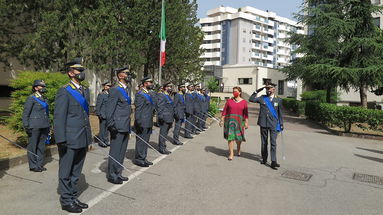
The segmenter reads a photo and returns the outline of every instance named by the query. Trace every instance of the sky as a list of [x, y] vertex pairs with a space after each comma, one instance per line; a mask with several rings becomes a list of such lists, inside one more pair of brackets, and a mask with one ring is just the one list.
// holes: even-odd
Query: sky
[[236, 8], [247, 6], [251, 6], [263, 10], [268, 10], [274, 12], [279, 16], [284, 17], [295, 20], [293, 17], [293, 13], [299, 12], [301, 4], [302, 4], [303, 0], [197, 0], [198, 4], [198, 18], [203, 18], [207, 16], [206, 14], [208, 10], [222, 6], [220, 5]]

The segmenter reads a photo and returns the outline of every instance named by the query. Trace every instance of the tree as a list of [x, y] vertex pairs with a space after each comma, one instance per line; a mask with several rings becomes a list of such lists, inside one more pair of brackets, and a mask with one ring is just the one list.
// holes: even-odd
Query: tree
[[383, 7], [374, 5], [370, 2], [372, 1], [362, 0], [345, 1], [345, 18], [348, 22], [353, 23], [353, 30], [344, 35], [344, 39], [342, 42], [342, 54], [340, 57], [341, 66], [344, 68], [343, 71], [348, 73], [351, 87], [359, 90], [362, 108], [363, 107], [367, 108], [367, 95], [368, 89], [373, 89], [383, 85], [383, 34], [381, 29], [375, 25], [372, 14], [378, 14], [382, 12]]
[[[11, 47], [7, 47], [6, 53], [19, 48], [11, 54], [19, 58], [23, 64], [34, 66], [36, 70], [53, 71], [61, 70], [65, 62], [79, 56], [84, 57], [84, 64], [93, 71], [98, 72], [129, 65], [134, 72], [142, 70], [153, 76], [158, 69], [159, 63], [159, 37], [161, 6], [161, 0], [129, 0], [125, 1], [93, 0], [80, 1], [74, 0], [62, 1], [64, 0], [52, 1], [45, 0], [35, 1], [0, 0], [0, 12], [13, 9], [12, 13], [6, 13], [7, 21], [13, 20], [13, 28], [8, 23], [6, 28], [0, 25], [0, 33], [8, 29], [17, 29], [23, 31]], [[186, 78], [200, 79], [202, 63], [199, 57], [201, 53], [202, 35], [200, 28], [196, 25], [198, 21], [196, 17], [197, 4], [195, 0], [167, 0], [168, 42], [167, 46], [168, 58], [165, 66], [162, 78], [173, 81], [179, 81]], [[4, 50], [3, 44], [4, 37], [0, 37], [0, 51]], [[13, 37], [9, 33], [5, 40], [9, 41]]]
[[219, 90], [219, 87], [218, 80], [216, 80], [213, 76], [212, 79], [211, 77], [207, 83], [207, 88], [208, 88], [210, 92], [215, 92]]
[[372, 5], [370, 1], [360, 0], [308, 0], [300, 14], [297, 15], [298, 20], [303, 24], [308, 27], [308, 35], [301, 35], [293, 33], [288, 42], [298, 44], [300, 47], [294, 52], [305, 55], [293, 61], [292, 65], [284, 69], [284, 71], [290, 79], [301, 78], [306, 84], [319, 86], [327, 90], [327, 102], [330, 102], [331, 95], [331, 91], [338, 86], [346, 90], [350, 90], [350, 88], [356, 88], [360, 90], [362, 107], [367, 107], [367, 89], [381, 86], [383, 78], [382, 61], [382, 54], [383, 42], [382, 31], [373, 24], [372, 14], [381, 11], [382, 7]]
[[344, 78], [342, 73], [339, 69], [339, 58], [341, 50], [341, 43], [339, 43], [345, 33], [351, 31], [351, 24], [344, 20], [344, 14], [340, 12], [342, 9], [342, 0], [330, 0], [326, 1], [318, 0], [309, 0], [304, 4], [301, 12], [295, 16], [300, 23], [308, 27], [308, 34], [306, 35], [296, 33], [292, 33], [289, 42], [292, 44], [297, 44], [298, 48], [294, 53], [303, 55], [303, 57], [295, 59], [290, 66], [284, 68], [283, 70], [287, 75], [289, 79], [302, 79], [306, 85], [316, 86], [320, 89], [326, 89], [326, 102], [331, 103], [331, 94], [337, 86], [341, 85]]

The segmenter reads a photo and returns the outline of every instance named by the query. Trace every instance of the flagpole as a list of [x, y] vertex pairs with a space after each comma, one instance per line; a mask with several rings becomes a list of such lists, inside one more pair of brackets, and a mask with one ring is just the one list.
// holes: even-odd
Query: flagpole
[[[159, 60], [159, 72], [158, 83], [161, 87], [162, 86], [161, 82], [162, 72], [162, 59], [161, 46], [161, 42], [162, 38], [160, 36], [160, 45]], [[161, 20], [160, 35], [162, 35], [162, 21], [163, 17], [162, 10], [164, 6], [164, 0], [162, 0], [161, 15]]]

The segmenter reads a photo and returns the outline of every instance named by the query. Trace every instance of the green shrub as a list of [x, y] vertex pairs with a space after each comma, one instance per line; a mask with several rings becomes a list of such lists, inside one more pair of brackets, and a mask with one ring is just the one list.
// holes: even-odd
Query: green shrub
[[34, 80], [44, 80], [47, 86], [48, 91], [45, 96], [48, 100], [50, 112], [50, 118], [53, 119], [54, 102], [56, 93], [59, 88], [68, 83], [68, 79], [67, 75], [61, 73], [55, 72], [46, 73], [48, 72], [41, 72], [25, 71], [19, 73], [16, 79], [11, 80], [10, 86], [16, 90], [11, 93], [12, 101], [10, 106], [11, 116], [6, 119], [9, 128], [16, 132], [20, 132], [23, 131], [22, 120], [22, 115], [25, 101], [28, 96], [32, 94], [32, 85]]
[[315, 102], [308, 102], [306, 105], [306, 116], [310, 119], [321, 123], [327, 126], [335, 126], [343, 128], [344, 132], [349, 133], [353, 124], [358, 126], [363, 129], [382, 130], [383, 122], [383, 111], [379, 110], [374, 110], [358, 107], [342, 106], [338, 106], [334, 104], [323, 103]]
[[285, 98], [281, 101], [283, 101], [283, 107], [288, 110], [299, 115], [304, 115], [305, 113], [305, 102], [300, 101], [292, 98]]
[[217, 103], [215, 102], [211, 102], [209, 106], [209, 110], [208, 111], [210, 115], [214, 116], [219, 112], [219, 108]]
[[[305, 91], [305, 92], [301, 94], [302, 100], [303, 101], [316, 101], [324, 103], [328, 102], [326, 100], [326, 90], [315, 90], [313, 91]], [[333, 91], [331, 94], [331, 101], [338, 101], [338, 97], [339, 97], [336, 91]]]

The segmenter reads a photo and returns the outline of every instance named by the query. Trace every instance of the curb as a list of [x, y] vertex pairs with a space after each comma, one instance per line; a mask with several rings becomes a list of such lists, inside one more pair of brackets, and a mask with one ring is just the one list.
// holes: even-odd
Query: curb
[[[0, 160], [0, 171], [8, 170], [9, 169], [28, 162], [27, 154], [26, 154], [15, 157], [9, 158], [5, 158]], [[52, 147], [46, 148], [45, 153], [45, 159], [53, 158], [52, 157], [52, 156], [58, 153], [57, 145]]]

